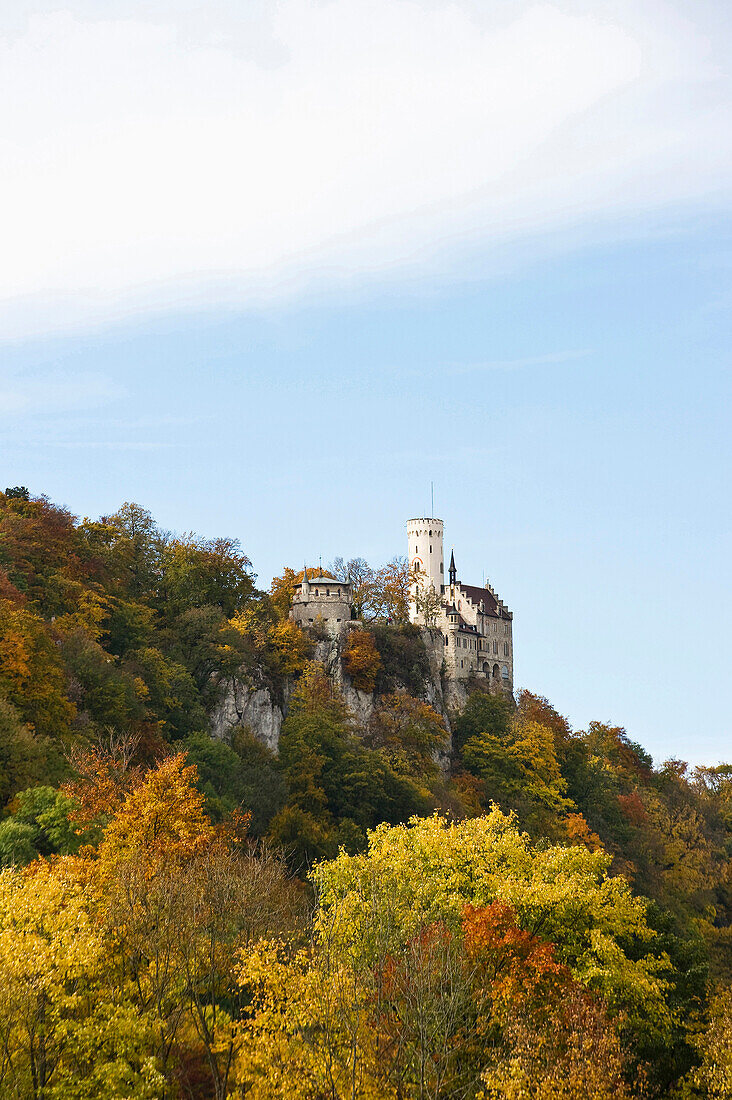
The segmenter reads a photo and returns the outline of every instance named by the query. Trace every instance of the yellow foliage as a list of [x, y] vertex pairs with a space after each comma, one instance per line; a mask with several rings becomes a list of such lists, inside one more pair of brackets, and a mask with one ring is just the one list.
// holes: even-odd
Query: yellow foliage
[[152, 864], [156, 860], [183, 862], [200, 852], [211, 842], [215, 832], [203, 809], [205, 799], [195, 787], [196, 768], [186, 764], [186, 754], [182, 753], [165, 760], [146, 774], [142, 782], [128, 794], [123, 804], [108, 826], [99, 847], [99, 863], [102, 876], [113, 874], [120, 863], [139, 853], [145, 853]]
[[382, 665], [381, 659], [373, 635], [365, 630], [355, 630], [349, 636], [343, 651], [343, 666], [357, 689], [366, 692], [373, 692], [377, 675]]
[[7, 869], [0, 874], [0, 1033], [4, 1054], [0, 1059], [0, 1096], [59, 1098], [65, 1100], [119, 1100], [131, 1096], [152, 1100], [159, 1095], [163, 1080], [150, 1053], [149, 1027], [111, 975], [101, 926], [88, 911], [83, 886], [73, 872], [76, 861], [59, 861], [54, 867], [40, 861], [24, 872]]

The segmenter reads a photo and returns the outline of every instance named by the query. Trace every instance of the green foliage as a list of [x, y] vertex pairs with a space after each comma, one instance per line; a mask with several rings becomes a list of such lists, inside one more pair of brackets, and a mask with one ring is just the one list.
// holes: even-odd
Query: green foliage
[[0, 697], [0, 806], [4, 805], [16, 791], [48, 778], [58, 783], [65, 773], [65, 764], [58, 747], [48, 738], [41, 738], [24, 724], [15, 710], [9, 703]]
[[185, 744], [189, 759], [197, 768], [200, 789], [206, 798], [206, 808], [213, 820], [220, 821], [237, 809], [251, 814], [250, 831], [256, 836], [263, 836], [272, 819], [285, 803], [286, 793], [285, 783], [273, 755], [247, 731], [237, 730], [233, 733], [231, 745], [213, 739], [204, 733], [194, 733], [186, 739]]
[[151, 646], [130, 653], [126, 662], [126, 668], [145, 685], [145, 701], [162, 724], [162, 732], [168, 740], [176, 740], [207, 726], [207, 716], [194, 678], [185, 666]]
[[410, 624], [398, 624], [374, 623], [370, 628], [373, 634], [381, 661], [381, 668], [377, 674], [375, 687], [378, 694], [386, 694], [402, 688], [418, 699], [423, 696], [427, 679], [429, 675], [429, 663], [419, 627]]
[[506, 738], [509, 733], [514, 707], [511, 700], [504, 694], [492, 695], [482, 691], [477, 691], [471, 694], [463, 710], [453, 721], [453, 747], [459, 753], [469, 738], [484, 735], [488, 735], [499, 740]]
[[76, 802], [62, 791], [46, 786], [39, 786], [22, 791], [13, 801], [13, 820], [34, 830], [33, 843], [39, 854], [45, 856], [56, 854], [68, 855], [76, 853], [87, 838], [77, 828], [73, 821], [73, 816], [77, 806]]
[[280, 762], [288, 789], [288, 804], [272, 825], [273, 835], [281, 843], [292, 837], [294, 821], [299, 821], [312, 841], [299, 843], [299, 855], [306, 863], [337, 850], [340, 827], [346, 827], [352, 845], [357, 835], [364, 844], [366, 830], [381, 821], [397, 822], [427, 807], [416, 783], [394, 771], [377, 751], [366, 748], [353, 732], [343, 702], [318, 666], [311, 665], [304, 675], [281, 730], [279, 750]]
[[38, 851], [35, 845], [36, 831], [31, 825], [24, 824], [11, 818], [0, 822], [0, 867], [22, 866], [29, 863], [39, 855]]

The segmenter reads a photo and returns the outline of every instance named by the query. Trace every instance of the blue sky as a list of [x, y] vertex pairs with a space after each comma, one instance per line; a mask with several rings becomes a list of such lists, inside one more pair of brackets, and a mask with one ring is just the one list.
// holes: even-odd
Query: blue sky
[[428, 509], [430, 482], [464, 581], [490, 580], [515, 613], [517, 683], [547, 695], [580, 728], [593, 718], [622, 724], [661, 761], [671, 755], [703, 763], [732, 757], [725, 691], [729, 678], [730, 562], [729, 321], [730, 287], [730, 22], [717, 4], [648, 2], [464, 3], [341, 0], [250, 5], [244, 19], [232, 3], [69, 3], [21, 3], [0, 19], [0, 89], [16, 109], [0, 123], [6, 245], [0, 265], [0, 459], [4, 484], [24, 483], [84, 516], [109, 512], [129, 498], [146, 505], [166, 528], [238, 536], [264, 586], [287, 563], [361, 554], [377, 564], [405, 550], [405, 520]]

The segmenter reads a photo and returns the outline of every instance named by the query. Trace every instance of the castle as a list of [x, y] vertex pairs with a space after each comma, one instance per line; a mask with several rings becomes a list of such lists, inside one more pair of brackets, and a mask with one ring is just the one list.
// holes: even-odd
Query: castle
[[410, 574], [410, 619], [413, 623], [439, 630], [444, 639], [444, 656], [448, 675], [454, 679], [466, 679], [472, 675], [488, 679], [492, 688], [510, 691], [513, 687], [513, 661], [512, 614], [489, 585], [480, 587], [465, 584], [457, 579], [457, 569], [452, 551], [446, 585], [444, 570], [444, 525], [442, 519], [424, 517], [408, 520], [407, 527]]
[[[489, 585], [480, 588], [458, 581], [454, 555], [452, 551], [446, 584], [444, 568], [444, 524], [440, 518], [421, 517], [407, 521], [408, 557], [410, 574], [409, 617], [412, 623], [432, 630], [437, 637], [442, 636], [444, 662], [448, 677], [455, 680], [466, 680], [472, 676], [487, 679], [492, 690], [513, 691], [513, 661], [512, 614]], [[353, 599], [350, 585], [321, 569], [309, 575], [306, 568], [296, 583], [291, 618], [305, 629], [317, 623], [332, 635], [340, 635], [351, 625], [357, 628], [359, 624], [353, 621]]]

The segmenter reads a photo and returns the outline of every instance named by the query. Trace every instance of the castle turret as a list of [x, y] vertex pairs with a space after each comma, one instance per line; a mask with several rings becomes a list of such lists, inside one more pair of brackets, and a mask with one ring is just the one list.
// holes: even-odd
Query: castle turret
[[418, 590], [429, 591], [432, 587], [439, 597], [444, 585], [444, 551], [443, 542], [444, 526], [442, 520], [434, 517], [412, 518], [407, 523], [408, 547], [408, 558], [412, 582], [410, 586], [410, 619], [414, 622], [418, 619], [416, 601]]
[[451, 586], [456, 585], [457, 581], [457, 575], [455, 562], [454, 555], [454, 550], [451, 553], [451, 558], [449, 568], [449, 582]]

